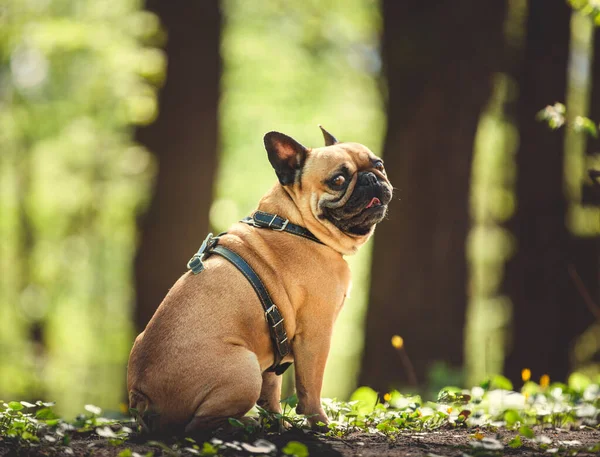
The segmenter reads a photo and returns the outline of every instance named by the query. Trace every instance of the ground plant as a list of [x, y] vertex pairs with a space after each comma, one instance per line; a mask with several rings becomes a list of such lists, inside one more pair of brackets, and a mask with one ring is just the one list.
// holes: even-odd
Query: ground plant
[[418, 396], [394, 390], [382, 395], [367, 387], [356, 389], [349, 402], [323, 398], [323, 406], [330, 420], [328, 433], [320, 434], [311, 431], [304, 416], [296, 414], [297, 399], [294, 395], [282, 401], [282, 414], [274, 414], [258, 408], [249, 413], [256, 421], [241, 421], [232, 418], [226, 426], [201, 439], [197, 437], [150, 437], [140, 434], [136, 423], [128, 414], [106, 413], [94, 405], [84, 405], [84, 412], [72, 420], [62, 420], [53, 411], [54, 403], [44, 402], [11, 401], [0, 403], [0, 455], [108, 455], [121, 457], [194, 455], [207, 456], [259, 455], [263, 456], [354, 455], [374, 455], [383, 452], [389, 455], [449, 455], [497, 456], [509, 454], [530, 455], [598, 455], [600, 451], [600, 379], [592, 379], [581, 373], [571, 374], [567, 384], [552, 382], [548, 376], [542, 376], [539, 382], [532, 381], [529, 370], [523, 369], [523, 387], [516, 391], [509, 380], [499, 374], [469, 389], [448, 386], [440, 391], [435, 401], [427, 401]]

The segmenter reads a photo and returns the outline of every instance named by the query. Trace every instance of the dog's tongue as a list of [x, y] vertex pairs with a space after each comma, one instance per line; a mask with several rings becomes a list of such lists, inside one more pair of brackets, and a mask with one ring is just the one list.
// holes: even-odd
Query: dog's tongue
[[377, 206], [382, 204], [381, 203], [380, 200], [376, 197], [374, 197], [367, 206], [366, 208], [370, 208], [377, 205]]

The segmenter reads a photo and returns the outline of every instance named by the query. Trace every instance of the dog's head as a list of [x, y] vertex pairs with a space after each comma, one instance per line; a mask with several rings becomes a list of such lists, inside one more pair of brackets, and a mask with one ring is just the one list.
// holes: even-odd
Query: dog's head
[[365, 146], [359, 143], [339, 142], [329, 133], [322, 128], [326, 146], [321, 148], [308, 149], [292, 138], [279, 132], [270, 132], [265, 135], [264, 141], [270, 162], [275, 170], [280, 183], [289, 195], [300, 213], [304, 223], [320, 240], [344, 254], [352, 253], [370, 237], [374, 230], [375, 225], [385, 217], [387, 206], [392, 197], [392, 187], [387, 177], [382, 160]]

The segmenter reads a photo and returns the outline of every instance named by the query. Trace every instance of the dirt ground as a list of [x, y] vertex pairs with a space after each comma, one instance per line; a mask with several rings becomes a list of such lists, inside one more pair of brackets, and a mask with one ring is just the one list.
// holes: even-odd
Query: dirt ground
[[[360, 433], [352, 434], [343, 438], [334, 438], [294, 429], [279, 435], [269, 435], [262, 437], [277, 446], [277, 451], [267, 455], [274, 456], [285, 455], [280, 451], [289, 441], [300, 441], [308, 447], [310, 457], [318, 456], [395, 457], [407, 456], [422, 457], [433, 457], [437, 456], [458, 457], [466, 455], [477, 456], [491, 456], [514, 455], [524, 456], [577, 455], [583, 457], [600, 455], [589, 449], [600, 444], [600, 430], [590, 429], [571, 431], [557, 429], [537, 430], [536, 436], [543, 435], [551, 440], [551, 444], [546, 441], [546, 450], [533, 440], [523, 439], [523, 446], [517, 450], [506, 445], [515, 436], [515, 432], [482, 430], [479, 432], [487, 438], [497, 438], [505, 447], [501, 450], [492, 450], [473, 447], [470, 443], [482, 441], [474, 437], [475, 430], [444, 429], [425, 433], [405, 432], [393, 437]], [[117, 446], [111, 445], [107, 439], [74, 439], [70, 444], [72, 453], [63, 447], [47, 444], [36, 446], [14, 447], [0, 440], [0, 457], [17, 456], [60, 456], [64, 455], [81, 456], [116, 457], [121, 452], [128, 449], [143, 456], [152, 450], [154, 457], [179, 455], [188, 456], [194, 455], [186, 451], [168, 451], [155, 445], [141, 444], [130, 442]], [[236, 450], [236, 441], [232, 439], [232, 446], [220, 454], [226, 456], [256, 456], [265, 455]]]

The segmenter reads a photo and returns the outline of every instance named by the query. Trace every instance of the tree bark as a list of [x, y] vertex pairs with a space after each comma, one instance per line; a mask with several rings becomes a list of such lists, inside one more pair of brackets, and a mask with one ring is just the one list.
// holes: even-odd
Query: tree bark
[[467, 268], [465, 253], [465, 242], [469, 224], [469, 186], [474, 139], [480, 115], [490, 95], [493, 71], [498, 67], [503, 45], [502, 27], [505, 14], [505, 2], [453, 1], [432, 2], [383, 0], [384, 31], [383, 38], [383, 54], [389, 92], [387, 134], [384, 151], [387, 172], [396, 188], [396, 196], [389, 210], [389, 218], [378, 227], [374, 245], [370, 298], [366, 327], [366, 340], [360, 382], [381, 391], [409, 382], [407, 369], [390, 344], [391, 335], [402, 335], [418, 381], [423, 383], [433, 362], [440, 360], [461, 367], [463, 359], [463, 329], [465, 320]]
[[517, 79], [519, 87], [519, 99], [516, 107], [520, 141], [516, 158], [517, 170], [516, 194], [517, 198], [517, 209], [513, 219], [508, 225], [517, 241], [517, 253], [506, 265], [506, 290], [513, 304], [513, 333], [512, 344], [505, 362], [505, 374], [516, 383], [520, 383], [520, 373], [523, 368], [529, 368], [535, 378], [548, 373], [552, 379], [565, 380], [569, 369], [569, 348], [575, 332], [573, 314], [579, 313], [578, 306], [585, 312], [585, 308], [569, 274], [568, 268], [576, 256], [574, 241], [566, 226], [568, 204], [564, 191], [564, 129], [551, 132], [545, 124], [536, 120], [535, 113], [545, 106], [566, 99], [571, 10], [564, 1], [531, 0], [527, 22], [524, 56]]
[[219, 51], [221, 20], [219, 2], [214, 1], [150, 0], [147, 8], [158, 14], [168, 34], [166, 49], [168, 64], [166, 84], [159, 97], [160, 115], [155, 123], [138, 131], [138, 140], [154, 153], [159, 165], [153, 200], [142, 222], [141, 242], [135, 262], [135, 278], [137, 298], [134, 320], [138, 331], [143, 329], [174, 282], [185, 270], [187, 261], [195, 253], [209, 228], [208, 215], [212, 198], [213, 182], [216, 167], [218, 134], [217, 117], [221, 63]]

